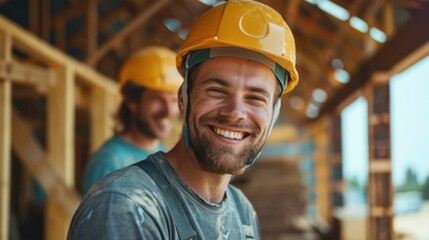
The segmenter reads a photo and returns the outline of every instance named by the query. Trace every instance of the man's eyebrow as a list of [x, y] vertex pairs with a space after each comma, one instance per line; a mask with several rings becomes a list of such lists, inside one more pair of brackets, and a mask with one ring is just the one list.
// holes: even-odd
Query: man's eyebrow
[[223, 86], [230, 86], [230, 83], [228, 81], [218, 78], [208, 78], [202, 81], [203, 86], [205, 84], [216, 83]]
[[246, 88], [249, 90], [249, 91], [258, 93], [262, 94], [267, 97], [270, 97], [271, 96], [270, 92], [269, 92], [265, 89], [261, 87], [255, 86], [250, 86]]
[[[203, 80], [202, 84], [209, 84], [214, 83], [227, 87], [231, 85], [228, 81], [218, 78], [209, 78], [204, 80]], [[255, 93], [259, 93], [267, 97], [269, 97], [272, 95], [267, 90], [261, 87], [255, 86], [249, 86], [248, 85], [247, 90]]]

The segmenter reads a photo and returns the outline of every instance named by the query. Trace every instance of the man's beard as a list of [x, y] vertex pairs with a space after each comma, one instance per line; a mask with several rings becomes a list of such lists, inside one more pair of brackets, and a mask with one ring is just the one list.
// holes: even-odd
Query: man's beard
[[149, 121], [148, 118], [142, 118], [137, 115], [136, 114], [134, 120], [138, 131], [149, 138], [153, 139], [158, 137], [152, 126], [151, 126]]
[[[214, 144], [208, 136], [208, 134], [199, 131], [194, 120], [193, 129], [194, 134], [190, 134], [190, 141], [200, 166], [207, 171], [224, 174], [232, 174], [237, 172], [242, 169], [259, 153], [263, 146], [265, 141], [261, 139], [258, 141], [254, 140], [259, 132], [259, 128], [254, 124], [244, 129], [252, 129], [252, 134], [246, 137], [257, 142], [250, 142], [245, 145], [240, 152], [234, 151], [234, 146]], [[205, 116], [201, 118], [200, 123], [203, 123], [208, 121], [212, 122], [216, 122], [221, 126], [228, 126], [241, 127], [234, 123], [229, 123], [229, 121], [221, 117]]]

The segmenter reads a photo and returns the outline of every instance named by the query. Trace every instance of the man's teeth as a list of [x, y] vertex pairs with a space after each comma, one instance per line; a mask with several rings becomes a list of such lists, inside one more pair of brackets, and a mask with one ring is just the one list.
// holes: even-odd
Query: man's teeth
[[243, 133], [230, 131], [225, 130], [217, 128], [215, 128], [215, 132], [220, 135], [224, 137], [233, 139], [240, 140], [243, 138]]

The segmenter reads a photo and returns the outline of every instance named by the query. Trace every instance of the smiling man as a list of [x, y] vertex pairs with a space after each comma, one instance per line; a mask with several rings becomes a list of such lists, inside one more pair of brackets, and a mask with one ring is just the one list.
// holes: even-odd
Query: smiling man
[[84, 195], [95, 182], [109, 173], [147, 158], [149, 154], [167, 150], [159, 141], [171, 133], [173, 122], [178, 116], [177, 92], [183, 80], [176, 68], [175, 53], [168, 48], [156, 46], [150, 46], [139, 50], [126, 61], [121, 70], [119, 83], [122, 96], [122, 102], [116, 117], [118, 121], [116, 134], [105, 142], [92, 156], [87, 165], [84, 172], [82, 191]]
[[85, 198], [73, 218], [69, 231], [68, 239], [260, 239], [257, 216], [250, 202], [240, 191], [229, 184], [231, 176], [243, 173], [258, 158], [278, 116], [282, 95], [292, 90], [298, 82], [298, 75], [295, 66], [295, 44], [291, 31], [280, 15], [268, 6], [254, 1], [229, 1], [208, 11], [192, 27], [177, 56], [177, 65], [185, 80], [179, 92], [179, 109], [184, 118], [183, 136], [170, 152], [152, 154], [145, 160], [111, 174], [99, 181]]

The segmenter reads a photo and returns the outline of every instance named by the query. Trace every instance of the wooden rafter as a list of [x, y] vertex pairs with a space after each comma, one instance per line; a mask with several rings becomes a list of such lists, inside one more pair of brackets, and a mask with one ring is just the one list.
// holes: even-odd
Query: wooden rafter
[[284, 14], [284, 16], [287, 22], [290, 27], [294, 27], [295, 25], [296, 18], [298, 14], [300, 2], [302, 1], [298, 0], [290, 0], [289, 4], [288, 5]]
[[[363, 4], [363, 0], [354, 0], [352, 6], [348, 9], [349, 13], [349, 19], [347, 19], [347, 21], [340, 22], [339, 24], [339, 28], [335, 35], [337, 36], [331, 40], [329, 45], [326, 48], [325, 54], [326, 53], [332, 50], [334, 56], [338, 55], [339, 50], [340, 50], [338, 46], [340, 42], [342, 42], [348, 32], [347, 30], [351, 28], [350, 27], [349, 21], [350, 17], [355, 16], [362, 6]], [[332, 59], [326, 59], [329, 61]]]
[[77, 17], [78, 16], [82, 16], [86, 13], [87, 9], [88, 1], [79, 1], [78, 3], [72, 4], [72, 5], [57, 13], [52, 21], [53, 27], [56, 24], [63, 22], [63, 23], [69, 21], [69, 20]]
[[100, 30], [105, 29], [111, 26], [113, 22], [118, 21], [125, 21], [131, 18], [131, 14], [130, 13], [127, 9], [123, 8], [119, 8], [114, 10], [105, 16], [101, 19], [99, 19], [98, 27]]
[[86, 40], [87, 48], [87, 55], [88, 57], [92, 55], [97, 50], [98, 34], [98, 1], [96, 0], [88, 0], [87, 13], [87, 22], [86, 26], [87, 34], [87, 42]]
[[[129, 11], [123, 8], [118, 8], [107, 15], [101, 19], [98, 19], [98, 24], [97, 28], [99, 32], [99, 34], [105, 34], [107, 38], [116, 33], [111, 33], [109, 29], [108, 28], [116, 21], [120, 21], [125, 22], [131, 17]], [[82, 29], [73, 35], [67, 38], [67, 46], [71, 46], [80, 47], [83, 45], [83, 40], [86, 33], [87, 32]], [[107, 34], [108, 33], [110, 34], [107, 36]]]
[[137, 18], [132, 21], [132, 22], [113, 38], [106, 43], [101, 46], [97, 52], [96, 52], [85, 61], [92, 66], [96, 65], [97, 62], [110, 51], [118, 45], [132, 33], [142, 26], [148, 19], [158, 12], [172, 0], [161, 0], [155, 2], [149, 7], [141, 12]]
[[429, 5], [426, 5], [417, 12], [400, 30], [396, 32], [395, 36], [390, 39], [377, 53], [360, 66], [359, 70], [352, 76], [350, 82], [341, 89], [331, 98], [325, 104], [321, 110], [321, 116], [325, 114], [334, 112], [339, 104], [345, 100], [349, 96], [366, 84], [372, 74], [379, 71], [386, 71], [390, 69], [400, 62], [400, 60], [410, 55], [429, 41], [429, 28], [427, 28], [426, 23], [429, 22], [429, 16], [427, 13], [429, 10]]
[[395, 30], [394, 21], [394, 14], [393, 5], [390, 3], [386, 3], [384, 6], [384, 12], [383, 16], [384, 16], [383, 20], [384, 30], [389, 39], [393, 34]]

